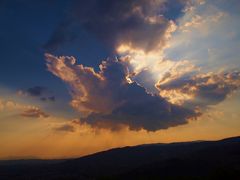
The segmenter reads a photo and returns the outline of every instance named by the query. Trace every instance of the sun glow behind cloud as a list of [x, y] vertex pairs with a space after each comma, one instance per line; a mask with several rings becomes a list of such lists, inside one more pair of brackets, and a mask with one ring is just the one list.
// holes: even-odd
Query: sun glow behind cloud
[[[222, 9], [222, 7], [218, 6], [215, 2], [205, 1], [196, 1], [192, 4], [190, 4], [184, 9], [185, 13], [182, 17], [178, 19], [176, 23], [172, 22], [164, 33], [165, 45], [160, 48], [157, 46], [150, 51], [145, 52], [144, 50], [135, 48], [131, 45], [121, 44], [117, 47], [117, 51], [121, 58], [127, 62], [131, 71], [129, 78], [135, 79], [136, 82], [143, 86], [148, 86], [150, 85], [145, 83], [151, 83], [152, 89], [150, 89], [150, 93], [156, 93], [154, 86], [166, 83], [177, 79], [184, 78], [189, 74], [193, 76], [197, 74], [214, 73], [221, 73], [231, 71], [238, 68], [237, 62], [239, 58], [237, 49], [238, 45], [232, 47], [235, 43], [239, 44], [240, 40], [238, 38], [232, 43], [232, 36], [236, 37], [238, 33], [236, 28], [227, 31], [228, 26], [236, 26], [237, 24], [235, 14]], [[190, 87], [188, 94], [176, 89], [172, 90], [161, 90], [160, 95], [169, 99], [171, 103], [181, 104], [194, 98], [193, 92], [197, 89], [194, 87]], [[222, 51], [219, 49], [223, 49], [221, 44], [218, 44], [219, 38], [224, 40], [237, 56], [229, 60], [233, 63], [222, 64], [228, 62], [224, 60], [227, 54], [227, 49]], [[142, 71], [147, 71], [148, 78], [154, 81], [142, 81], [142, 79], [137, 77]], [[219, 2], [219, 5], [225, 4], [223, 2]]]
[[[161, 6], [172, 5], [165, 2], [156, 3], [155, 1], [149, 3], [149, 9], [144, 9], [145, 1], [141, 3], [131, 4], [132, 8], [123, 10], [127, 13], [114, 14], [113, 18], [122, 19], [117, 23], [107, 18], [111, 13], [107, 11], [102, 13], [106, 16], [100, 21], [110, 21], [108, 28], [112, 30], [112, 36], [106, 35], [106, 39], [116, 48], [118, 58], [102, 61], [99, 66], [99, 71], [94, 70], [94, 68], [85, 66], [77, 63], [75, 58], [63, 56], [59, 57], [50, 54], [46, 54], [48, 70], [63, 80], [70, 86], [72, 98], [71, 105], [84, 115], [79, 119], [94, 126], [106, 127], [114, 129], [126, 125], [132, 130], [144, 129], [150, 131], [154, 131], [184, 124], [190, 120], [195, 119], [205, 113], [209, 106], [219, 104], [240, 87], [238, 80], [240, 74], [238, 70], [229, 72], [230, 68], [226, 68], [220, 72], [215, 72], [210, 69], [203, 71], [201, 66], [192, 59], [171, 59], [168, 52], [176, 47], [175, 39], [182, 36], [190, 42], [195, 42], [193, 37], [200, 35], [214, 40], [215, 36], [209, 32], [213, 22], [219, 27], [219, 21], [224, 20], [228, 13], [219, 10], [219, 8], [210, 3], [209, 8], [205, 8], [205, 1], [198, 1], [191, 3], [187, 1], [178, 3], [186, 5], [181, 11], [185, 13], [174, 21], [164, 16], [165, 10], [157, 11], [155, 5]], [[95, 15], [87, 17], [90, 27], [89, 31], [94, 32], [97, 36], [102, 35], [100, 31], [95, 31]], [[186, 37], [184, 33], [189, 33], [193, 36]], [[81, 15], [75, 15], [80, 19], [85, 17]], [[122, 26], [118, 24], [132, 24], [134, 25]], [[141, 110], [144, 114], [133, 112]], [[184, 54], [190, 51], [180, 51]], [[148, 27], [142, 29], [142, 25]], [[121, 28], [123, 33], [119, 35]], [[205, 12], [208, 15], [201, 15]], [[97, 11], [99, 7], [94, 7]], [[156, 111], [156, 109], [161, 109], [161, 111]]]

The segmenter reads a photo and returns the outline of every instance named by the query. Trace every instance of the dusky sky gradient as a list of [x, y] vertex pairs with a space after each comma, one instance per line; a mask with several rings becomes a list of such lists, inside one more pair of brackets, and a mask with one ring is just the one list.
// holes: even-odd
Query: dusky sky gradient
[[240, 129], [239, 113], [240, 101], [240, 22], [240, 1], [236, 0], [92, 0], [85, 1], [69, 0], [34, 1], [25, 0], [0, 0], [0, 58], [0, 159], [37, 158], [57, 158], [76, 157], [115, 147], [157, 142], [169, 142], [195, 140], [210, 140], [239, 135]]

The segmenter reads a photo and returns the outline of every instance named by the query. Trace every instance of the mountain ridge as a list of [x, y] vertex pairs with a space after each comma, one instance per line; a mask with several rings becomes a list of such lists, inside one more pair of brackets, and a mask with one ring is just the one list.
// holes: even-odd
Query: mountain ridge
[[42, 161], [42, 163], [29, 163], [14, 165], [15, 164], [6, 165], [0, 164], [0, 175], [1, 179], [74, 179], [155, 179], [163, 178], [166, 179], [170, 178], [197, 179], [208, 179], [212, 177], [216, 178], [219, 174], [223, 177], [234, 179], [235, 178], [240, 179], [240, 136], [214, 141], [193, 141], [187, 142], [165, 143], [144, 144], [135, 146], [116, 148], [96, 153], [78, 158], [55, 161], [51, 160]]

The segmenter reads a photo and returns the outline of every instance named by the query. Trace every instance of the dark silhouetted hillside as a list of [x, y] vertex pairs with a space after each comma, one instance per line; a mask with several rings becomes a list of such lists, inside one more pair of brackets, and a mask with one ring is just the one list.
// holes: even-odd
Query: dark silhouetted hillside
[[0, 162], [0, 179], [74, 179], [156, 179], [223, 179], [240, 180], [240, 137], [235, 137], [217, 141], [203, 141], [163, 144], [153, 144], [130, 147], [118, 148], [75, 159], [55, 161], [48, 160], [44, 161], [35, 160], [7, 161]]

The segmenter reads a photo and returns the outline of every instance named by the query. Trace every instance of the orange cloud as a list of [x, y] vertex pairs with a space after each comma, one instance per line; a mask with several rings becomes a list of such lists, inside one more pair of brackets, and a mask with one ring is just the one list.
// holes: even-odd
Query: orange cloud
[[38, 118], [42, 117], [45, 118], [50, 116], [38, 108], [29, 108], [31, 109], [24, 110], [20, 115], [24, 117]]
[[45, 118], [49, 116], [49, 115], [44, 112], [39, 108], [35, 106], [31, 105], [28, 105], [20, 103], [10, 100], [1, 100], [0, 98], [0, 111], [2, 111], [4, 113], [8, 113], [18, 115], [25, 117], [29, 117], [36, 118], [43, 117]]

